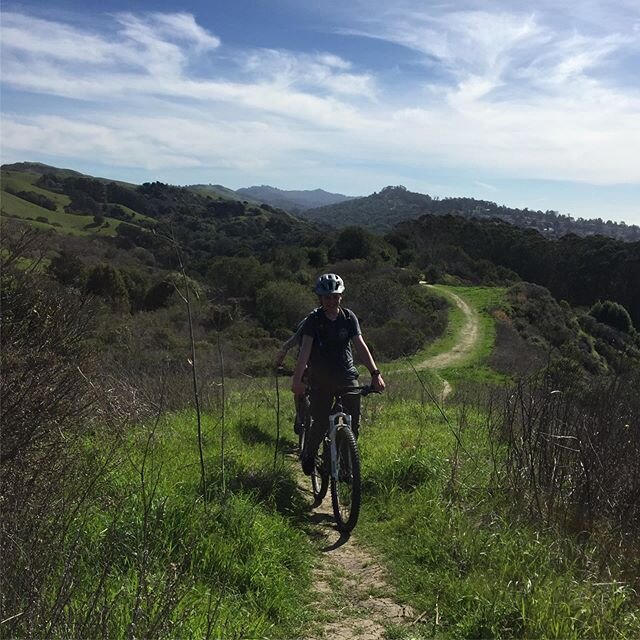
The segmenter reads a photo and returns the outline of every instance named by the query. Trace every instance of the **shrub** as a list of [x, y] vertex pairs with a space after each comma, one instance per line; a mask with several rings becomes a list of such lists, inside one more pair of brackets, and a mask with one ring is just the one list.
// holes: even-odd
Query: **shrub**
[[[85, 465], [79, 469], [73, 454], [88, 429], [93, 393], [84, 376], [92, 372], [92, 353], [86, 341], [94, 313], [88, 300], [58, 285], [50, 279], [3, 267], [1, 278], [1, 330], [2, 356], [0, 422], [2, 445], [0, 460], [0, 482], [2, 486], [0, 505], [0, 552], [3, 560], [0, 578], [3, 618], [17, 612], [25, 612], [15, 620], [27, 629], [31, 621], [47, 618], [40, 604], [47, 596], [46, 584], [54, 567], [64, 562], [58, 552], [60, 540], [70, 523], [62, 515], [70, 507], [70, 485], [76, 482], [79, 496], [86, 488], [89, 468]], [[5, 635], [14, 637], [14, 633], [3, 625]]]
[[621, 541], [633, 542], [640, 523], [640, 476], [637, 462], [640, 456], [640, 432], [637, 428], [637, 417], [640, 413], [640, 402], [637, 390], [640, 380], [638, 370], [630, 375], [586, 381], [576, 366], [565, 360], [522, 382], [505, 394], [501, 415], [495, 425], [496, 435], [506, 442], [508, 449], [504, 478], [513, 490], [534, 513], [548, 524], [559, 523], [575, 531], [589, 532], [602, 526], [619, 536]]
[[398, 320], [390, 320], [381, 327], [373, 327], [367, 330], [367, 339], [372, 350], [378, 358], [393, 359], [414, 353], [421, 347], [424, 341], [424, 335], [419, 331], [408, 326], [404, 323]]
[[283, 329], [293, 329], [315, 305], [315, 299], [308, 287], [294, 282], [280, 280], [269, 283], [258, 291], [256, 301], [256, 310], [257, 316], [263, 327], [273, 333]]
[[272, 279], [272, 271], [270, 265], [263, 265], [253, 256], [247, 257], [221, 257], [214, 260], [207, 273], [207, 279], [218, 292], [221, 297], [246, 298], [252, 304], [255, 300], [256, 292]]
[[60, 253], [52, 258], [47, 270], [60, 284], [67, 286], [81, 286], [84, 280], [85, 274], [85, 270], [82, 260], [72, 253], [64, 249]]
[[119, 270], [108, 264], [101, 264], [94, 267], [89, 273], [85, 287], [86, 291], [102, 298], [109, 303], [114, 311], [121, 310], [127, 310], [129, 307], [129, 300], [127, 288]]
[[606, 300], [604, 301], [599, 301], [591, 307], [589, 314], [594, 317], [597, 321], [626, 333], [632, 333], [634, 329], [632, 321], [628, 312], [622, 304]]

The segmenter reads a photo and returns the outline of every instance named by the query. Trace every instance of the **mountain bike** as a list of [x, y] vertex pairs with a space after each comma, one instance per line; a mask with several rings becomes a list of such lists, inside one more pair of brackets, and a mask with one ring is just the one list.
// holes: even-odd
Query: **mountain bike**
[[[334, 403], [329, 415], [329, 428], [322, 441], [311, 476], [312, 489], [316, 505], [320, 504], [326, 493], [330, 482], [333, 511], [338, 529], [342, 532], [350, 532], [355, 526], [359, 516], [361, 501], [360, 457], [356, 438], [351, 428], [352, 416], [345, 412], [343, 405], [343, 395], [358, 393], [364, 396], [376, 391], [370, 386], [350, 387], [336, 393]], [[303, 406], [305, 411], [302, 433], [300, 437], [300, 459], [306, 452], [304, 448], [308, 433], [313, 423], [308, 395]]]

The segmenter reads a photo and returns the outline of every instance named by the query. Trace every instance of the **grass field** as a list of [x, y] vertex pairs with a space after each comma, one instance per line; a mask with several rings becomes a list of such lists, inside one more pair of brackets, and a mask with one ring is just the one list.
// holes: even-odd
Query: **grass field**
[[[79, 215], [66, 213], [63, 208], [70, 203], [70, 198], [66, 195], [53, 192], [39, 187], [33, 184], [40, 177], [34, 173], [15, 172], [2, 172], [2, 188], [1, 199], [2, 215], [6, 217], [13, 217], [28, 221], [32, 226], [45, 230], [53, 229], [60, 233], [71, 235], [93, 235], [114, 236], [121, 221], [110, 217], [104, 217], [105, 223], [99, 228], [94, 227], [94, 215]], [[57, 206], [56, 210], [52, 211], [25, 200], [7, 192], [7, 188], [17, 191], [29, 191], [43, 195], [54, 201]], [[152, 219], [133, 210], [123, 205], [119, 205], [124, 211], [133, 214], [133, 222]], [[38, 219], [46, 218], [47, 222]]]
[[[406, 637], [480, 638], [574, 638], [597, 637], [636, 638], [640, 632], [640, 620], [637, 597], [630, 587], [601, 577], [594, 554], [554, 532], [537, 530], [510, 507], [509, 496], [497, 490], [488, 439], [481, 414], [468, 413], [466, 427], [459, 431], [455, 411], [449, 411], [449, 425], [437, 411], [414, 402], [384, 406], [361, 442], [365, 501], [358, 532], [386, 561], [400, 597], [418, 612], [424, 612], [421, 625], [410, 630]], [[454, 429], [463, 444], [458, 447]], [[396, 638], [406, 636], [396, 629]]]

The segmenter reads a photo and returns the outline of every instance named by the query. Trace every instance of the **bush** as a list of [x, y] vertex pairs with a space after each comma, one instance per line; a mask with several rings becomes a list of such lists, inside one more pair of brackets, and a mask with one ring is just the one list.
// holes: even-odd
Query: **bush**
[[102, 264], [94, 267], [89, 273], [85, 287], [86, 291], [102, 298], [109, 303], [114, 311], [121, 310], [128, 310], [129, 306], [129, 298], [127, 288], [119, 270], [107, 264]]
[[315, 298], [308, 287], [297, 283], [279, 280], [269, 283], [258, 291], [256, 301], [256, 312], [261, 325], [272, 333], [285, 329], [293, 329], [315, 306]]
[[495, 425], [495, 435], [506, 443], [508, 448], [504, 479], [529, 508], [548, 525], [559, 523], [573, 531], [586, 532], [605, 529], [615, 533], [622, 545], [635, 542], [640, 520], [640, 478], [637, 461], [640, 457], [640, 432], [637, 428], [637, 417], [640, 413], [640, 401], [637, 393], [640, 377], [637, 370], [629, 375], [586, 381], [578, 368], [565, 360], [520, 383], [504, 395], [502, 413]]
[[632, 321], [628, 312], [622, 304], [606, 300], [604, 301], [599, 301], [591, 307], [589, 314], [594, 317], [597, 321], [626, 333], [632, 333], [634, 329]]
[[398, 320], [390, 320], [381, 327], [373, 327], [367, 330], [367, 340], [372, 350], [377, 358], [390, 359], [399, 358], [414, 353], [421, 348], [424, 341], [424, 335], [419, 331], [410, 327]]
[[271, 278], [271, 268], [261, 264], [254, 256], [248, 257], [221, 257], [214, 260], [208, 271], [207, 277], [209, 281], [224, 297], [243, 297], [254, 299], [258, 289], [262, 288]]
[[[94, 314], [88, 300], [61, 287], [51, 280], [3, 267], [1, 278], [1, 310], [2, 371], [0, 377], [0, 426], [2, 437], [0, 464], [0, 483], [3, 489], [0, 504], [0, 552], [3, 562], [0, 578], [3, 618], [22, 611], [25, 616], [13, 616], [24, 630], [35, 621], [49, 617], [42, 609], [52, 571], [64, 563], [58, 551], [65, 529], [71, 525], [63, 514], [73, 507], [69, 498], [74, 483], [80, 496], [86, 489], [89, 470], [86, 464], [79, 468], [73, 453], [89, 429], [94, 393], [84, 377], [91, 374], [93, 357], [87, 339]], [[3, 636], [16, 637], [9, 627], [3, 625]]]
[[60, 284], [67, 286], [81, 286], [84, 280], [85, 274], [85, 270], [82, 260], [72, 253], [64, 249], [60, 253], [52, 258], [47, 270]]

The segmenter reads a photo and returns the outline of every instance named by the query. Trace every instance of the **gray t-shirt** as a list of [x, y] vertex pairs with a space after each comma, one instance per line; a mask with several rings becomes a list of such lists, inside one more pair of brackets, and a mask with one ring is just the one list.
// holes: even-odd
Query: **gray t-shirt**
[[351, 346], [351, 340], [356, 336], [361, 335], [361, 329], [356, 315], [348, 309], [341, 309], [336, 320], [329, 320], [322, 309], [318, 309], [305, 319], [302, 329], [303, 335], [308, 335], [314, 338], [310, 358], [311, 384], [329, 384], [335, 386], [347, 384], [358, 378], [358, 372], [354, 364]]

